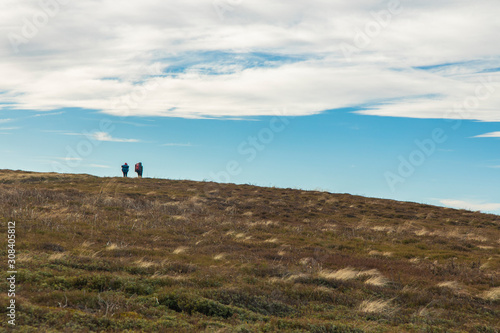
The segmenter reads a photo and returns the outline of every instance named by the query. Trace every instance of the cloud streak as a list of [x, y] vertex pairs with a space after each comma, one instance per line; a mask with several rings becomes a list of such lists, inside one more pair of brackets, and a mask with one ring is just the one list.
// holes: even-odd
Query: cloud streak
[[496, 131], [498, 132], [492, 132], [480, 135], [475, 136], [472, 138], [500, 138], [500, 131]]
[[85, 133], [87, 134], [81, 133], [69, 132], [61, 131], [63, 132], [57, 131], [45, 131], [47, 132], [51, 132], [60, 133], [64, 135], [73, 136], [82, 136], [87, 138], [93, 141], [110, 142], [114, 142], [133, 143], [140, 142], [142, 141], [137, 139], [123, 138], [119, 138], [113, 137], [110, 133], [97, 131], [90, 133]]
[[500, 211], [500, 203], [482, 203], [470, 202], [459, 200], [447, 199], [443, 199], [445, 200], [440, 200], [440, 203], [446, 206], [461, 209], [465, 209], [475, 211]]
[[111, 142], [118, 142], [129, 143], [140, 142], [140, 140], [134, 139], [116, 138], [111, 136], [109, 133], [105, 132], [96, 132], [91, 134], [91, 136], [94, 140], [98, 141]]

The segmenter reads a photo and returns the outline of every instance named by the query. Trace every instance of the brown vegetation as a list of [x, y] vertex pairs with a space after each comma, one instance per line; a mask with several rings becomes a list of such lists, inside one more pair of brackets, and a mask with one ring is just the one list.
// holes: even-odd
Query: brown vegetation
[[[36, 329], [69, 332], [100, 331], [254, 332], [499, 332], [500, 304], [500, 216], [402, 202], [323, 192], [175, 180], [104, 178], [82, 175], [45, 174], [0, 170], [0, 221], [5, 230], [8, 221], [16, 221], [18, 285], [18, 327], [27, 332]], [[6, 263], [6, 237], [2, 237], [1, 253]], [[4, 290], [0, 296], [4, 317], [7, 298]]]

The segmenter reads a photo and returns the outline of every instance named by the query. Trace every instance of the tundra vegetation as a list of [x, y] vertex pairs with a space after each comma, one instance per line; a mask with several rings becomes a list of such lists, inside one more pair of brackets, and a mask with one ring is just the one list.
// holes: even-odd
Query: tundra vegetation
[[[0, 221], [5, 233], [1, 240], [2, 274], [7, 278], [7, 221], [16, 221], [17, 279], [16, 299], [17, 309], [16, 331], [28, 332], [262, 332], [500, 332], [500, 216], [412, 203], [322, 192], [179, 180], [115, 178], [2, 170], [0, 174]], [[3, 330], [7, 328], [7, 285], [5, 281], [0, 294]]]

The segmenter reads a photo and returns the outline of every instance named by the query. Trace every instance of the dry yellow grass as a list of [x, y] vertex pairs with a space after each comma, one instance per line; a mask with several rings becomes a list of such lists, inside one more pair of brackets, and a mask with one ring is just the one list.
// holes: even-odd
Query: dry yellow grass
[[422, 228], [422, 229], [415, 231], [414, 234], [418, 236], [425, 236], [429, 234], [430, 233], [426, 228]]
[[437, 286], [443, 288], [447, 288], [455, 290], [460, 290], [461, 288], [460, 284], [456, 281], [444, 281], [446, 282], [442, 282], [438, 284], [437, 285]]
[[277, 243], [278, 241], [278, 239], [276, 238], [271, 238], [264, 241], [266, 243]]
[[22, 262], [27, 263], [32, 261], [33, 260], [33, 256], [31, 254], [23, 253], [19, 253], [18, 255], [17, 253], [16, 260], [18, 262]]
[[182, 254], [188, 251], [189, 249], [189, 247], [183, 246], [179, 246], [181, 247], [177, 247], [173, 252], [173, 254]]
[[358, 308], [360, 312], [369, 313], [381, 313], [394, 312], [395, 308], [391, 306], [392, 300], [376, 300], [372, 301], [363, 301]]
[[67, 255], [64, 253], [53, 253], [55, 254], [51, 254], [48, 258], [49, 261], [54, 261], [59, 260], [65, 257]]
[[81, 245], [82, 248], [87, 248], [91, 246], [92, 245], [94, 244], [88, 241], [84, 241]]
[[500, 287], [496, 287], [498, 288], [493, 288], [489, 290], [484, 292], [482, 295], [483, 298], [489, 300], [493, 301], [500, 300]]
[[226, 255], [225, 253], [220, 253], [216, 255], [212, 258], [215, 260], [221, 260], [225, 259]]
[[114, 243], [111, 243], [106, 246], [106, 250], [110, 251], [118, 249], [119, 247], [118, 245]]
[[390, 281], [386, 278], [382, 276], [378, 275], [380, 276], [373, 276], [366, 281], [365, 280], [365, 284], [371, 285], [375, 286], [380, 287], [386, 286]]
[[348, 267], [348, 268], [341, 269], [337, 271], [322, 270], [317, 274], [321, 277], [327, 279], [333, 279], [341, 281], [351, 280], [356, 278], [357, 276], [358, 278], [359, 271], [356, 270], [352, 268]]
[[480, 246], [482, 245], [478, 246], [479, 249], [486, 250], [491, 250], [495, 248], [492, 246]]
[[135, 265], [141, 268], [148, 268], [156, 265], [156, 264], [150, 261], [145, 261], [144, 258], [142, 258], [134, 262]]
[[[499, 278], [500, 259], [496, 242], [500, 237], [500, 217], [464, 211], [447, 210], [437, 207], [339, 194], [327, 194], [296, 190], [157, 179], [108, 179], [83, 175], [56, 179], [43, 179], [37, 174], [18, 183], [0, 182], [0, 207], [7, 217], [18, 220], [21, 250], [18, 258], [25, 273], [20, 294], [25, 312], [41, 314], [35, 319], [23, 318], [43, 330], [50, 327], [58, 331], [95, 324], [103, 319], [109, 324], [107, 331], [207, 331], [328, 332], [334, 326], [350, 331], [354, 328], [380, 332], [424, 331], [430, 329], [447, 332], [478, 328], [482, 332], [494, 331], [500, 291], [491, 283]], [[111, 313], [104, 308], [116, 305]], [[53, 308], [60, 303], [68, 308]]]
[[379, 251], [375, 250], [371, 250], [368, 254], [371, 256], [391, 257], [393, 256], [393, 252], [386, 251], [384, 252]]

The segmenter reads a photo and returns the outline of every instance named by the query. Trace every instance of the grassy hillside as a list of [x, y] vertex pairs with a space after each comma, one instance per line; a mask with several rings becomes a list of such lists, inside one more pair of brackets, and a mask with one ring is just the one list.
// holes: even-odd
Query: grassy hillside
[[[65, 175], [0, 171], [0, 208], [2, 273], [7, 276], [7, 221], [16, 221], [18, 330], [22, 332], [40, 331], [57, 332], [123, 331], [136, 332], [406, 332], [500, 332], [500, 216], [401, 202], [322, 192], [173, 180], [102, 178], [85, 175]], [[6, 328], [7, 285], [3, 283], [0, 296], [2, 327]]]

